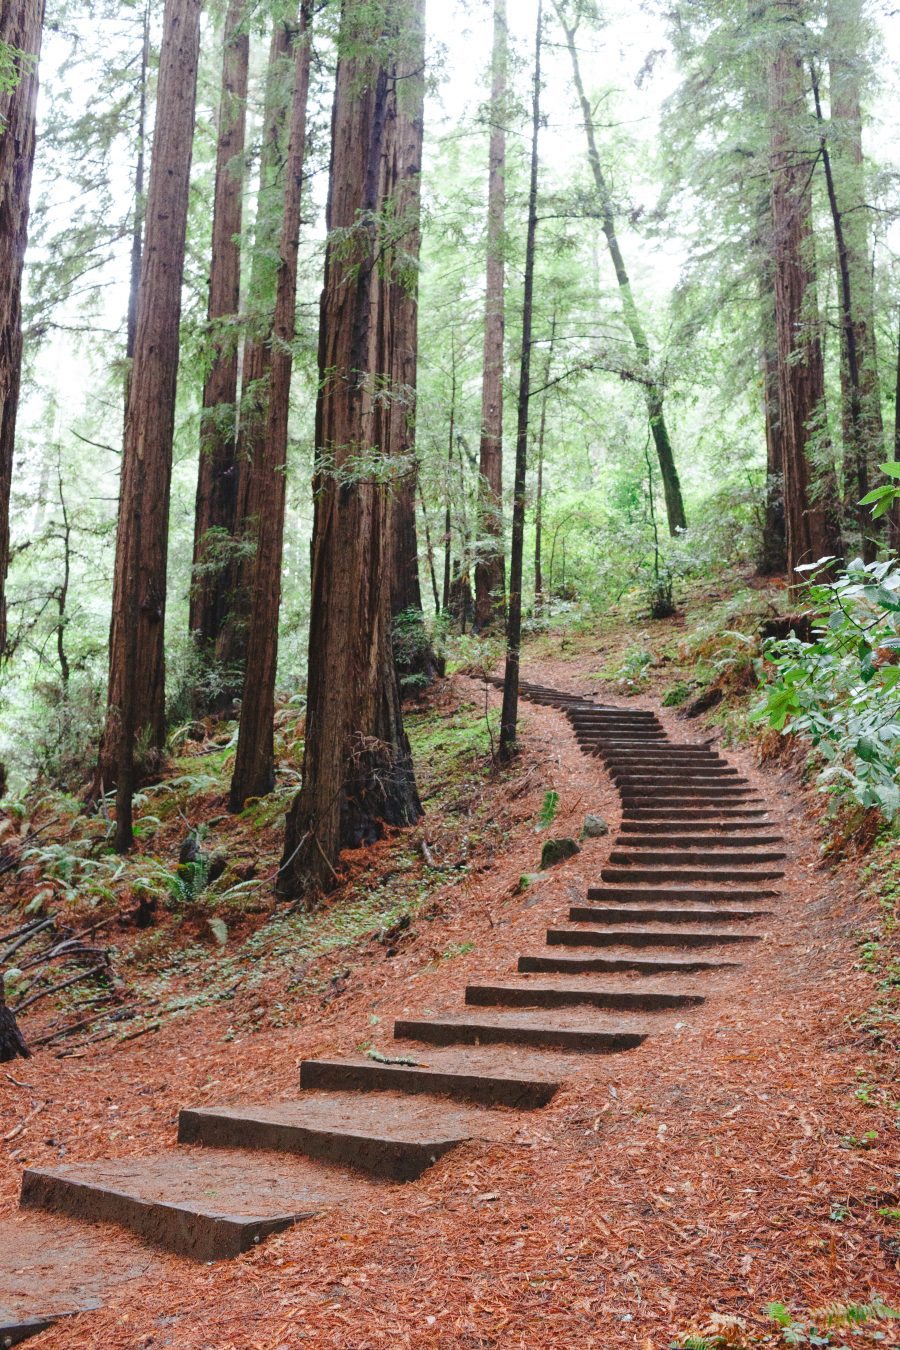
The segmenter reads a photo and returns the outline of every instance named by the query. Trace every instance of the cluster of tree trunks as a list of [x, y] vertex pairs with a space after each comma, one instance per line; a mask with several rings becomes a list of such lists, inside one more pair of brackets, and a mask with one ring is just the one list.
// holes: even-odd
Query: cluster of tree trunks
[[319, 373], [315, 442], [317, 452], [306, 732], [302, 788], [288, 816], [278, 889], [288, 897], [333, 885], [339, 850], [373, 841], [387, 824], [409, 825], [421, 814], [408, 741], [403, 727], [397, 674], [392, 655], [391, 575], [392, 520], [397, 472], [390, 453], [394, 398], [382, 396], [396, 369], [384, 336], [397, 316], [391, 285], [403, 278], [379, 265], [382, 244], [391, 244], [389, 193], [395, 185], [402, 124], [397, 101], [405, 92], [399, 70], [420, 68], [424, 0], [390, 0], [383, 8], [383, 25], [348, 3], [343, 6], [333, 116], [325, 278], [320, 310]]
[[273, 728], [285, 509], [286, 469], [292, 354], [295, 324], [298, 248], [310, 72], [310, 36], [311, 0], [303, 0], [296, 42], [296, 71], [292, 98], [280, 246], [263, 438], [253, 465], [256, 517], [256, 538], [238, 747], [230, 792], [230, 809], [239, 811], [248, 797], [264, 795], [274, 787]]

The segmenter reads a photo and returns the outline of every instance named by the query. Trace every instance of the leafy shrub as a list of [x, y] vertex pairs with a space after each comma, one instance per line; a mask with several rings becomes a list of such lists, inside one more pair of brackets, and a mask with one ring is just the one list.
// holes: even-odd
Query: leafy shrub
[[900, 562], [893, 560], [865, 564], [857, 558], [832, 581], [822, 577], [822, 562], [807, 570], [813, 574], [807, 586], [807, 599], [816, 619], [811, 643], [793, 636], [765, 643], [762, 673], [769, 677], [765, 700], [752, 715], [784, 734], [795, 734], [808, 739], [825, 765], [817, 778], [824, 791], [851, 796], [865, 808], [876, 808], [890, 821], [900, 810]]

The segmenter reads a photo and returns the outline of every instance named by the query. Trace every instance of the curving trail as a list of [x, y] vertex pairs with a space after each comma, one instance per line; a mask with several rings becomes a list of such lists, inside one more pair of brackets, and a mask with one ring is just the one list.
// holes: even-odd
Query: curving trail
[[[771, 915], [784, 853], [761, 798], [726, 760], [708, 746], [673, 742], [651, 711], [607, 706], [536, 684], [522, 683], [521, 696], [564, 711], [585, 754], [602, 757], [623, 801], [622, 827], [598, 884], [570, 909], [567, 922], [547, 929], [545, 947], [519, 955], [517, 972], [466, 986], [462, 1011], [403, 1018], [394, 1023], [396, 1054], [308, 1059], [301, 1064], [301, 1094], [295, 1101], [183, 1110], [179, 1120], [179, 1148], [146, 1158], [28, 1169], [22, 1184], [22, 1205], [44, 1214], [49, 1236], [55, 1212], [78, 1220], [115, 1222], [156, 1246], [204, 1261], [232, 1256], [307, 1217], [351, 1203], [385, 1184], [414, 1181], [439, 1157], [467, 1140], [510, 1138], [521, 1112], [542, 1108], [587, 1057], [633, 1051], [716, 994], [715, 974], [736, 972], [749, 945], [761, 941], [761, 926]], [[3, 1329], [13, 1335], [14, 1318]]]

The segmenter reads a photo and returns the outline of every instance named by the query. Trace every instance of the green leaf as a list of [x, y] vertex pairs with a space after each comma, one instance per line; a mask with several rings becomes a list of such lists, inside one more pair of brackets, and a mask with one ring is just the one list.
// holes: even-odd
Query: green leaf
[[889, 461], [879, 465], [880, 471], [890, 478], [896, 479], [900, 479], [900, 461]]

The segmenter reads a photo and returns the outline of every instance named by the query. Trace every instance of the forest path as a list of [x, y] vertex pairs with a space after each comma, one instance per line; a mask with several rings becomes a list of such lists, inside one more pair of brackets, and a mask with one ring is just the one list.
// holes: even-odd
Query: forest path
[[[309, 1091], [296, 1102], [183, 1110], [179, 1120], [179, 1143], [203, 1147], [150, 1157], [27, 1169], [22, 1184], [22, 1207], [79, 1219], [117, 1222], [157, 1246], [206, 1261], [232, 1256], [328, 1206], [351, 1202], [362, 1184], [358, 1172], [395, 1181], [414, 1180], [442, 1154], [471, 1139], [512, 1137], [517, 1117], [490, 1119], [483, 1107], [535, 1108], [547, 1104], [567, 1075], [566, 1060], [556, 1063], [549, 1051], [610, 1054], [633, 1049], [706, 1000], [700, 976], [711, 971], [738, 972], [742, 964], [732, 953], [760, 941], [784, 855], [758, 795], [716, 752], [702, 746], [671, 741], [652, 712], [608, 706], [527, 683], [522, 696], [565, 711], [584, 753], [600, 755], [617, 784], [626, 814], [619, 839], [585, 905], [571, 906], [568, 925], [547, 930], [545, 949], [519, 956], [518, 974], [465, 988], [466, 1013], [397, 1019], [393, 1034], [404, 1046], [398, 1055], [303, 1061], [300, 1084]], [[302, 1156], [305, 1161], [275, 1162], [275, 1153]], [[350, 1175], [322, 1163], [352, 1167]]]
[[[752, 1217], [756, 1203], [735, 1211], [733, 1197], [706, 1193], [714, 1175], [734, 1164], [707, 1162], [709, 1148], [721, 1158], [742, 1111], [754, 1116], [754, 1102], [724, 1087], [720, 1037], [731, 1052], [724, 1059], [763, 1066], [774, 1048], [783, 1081], [785, 1049], [782, 1002], [762, 1008], [773, 970], [782, 989], [798, 991], [798, 970], [777, 969], [787, 945], [784, 917], [772, 920], [784, 857], [782, 834], [753, 783], [701, 740], [673, 739], [650, 708], [610, 706], [527, 683], [522, 694], [537, 704], [563, 711], [583, 752], [602, 757], [622, 797], [623, 825], [596, 885], [570, 907], [567, 923], [547, 930], [545, 944], [520, 955], [516, 975], [498, 972], [467, 985], [463, 1013], [448, 996], [429, 1000], [445, 1006], [395, 1021], [396, 1048], [377, 1055], [330, 1056], [302, 1061], [300, 1100], [182, 1111], [179, 1135], [187, 1147], [152, 1157], [29, 1170], [22, 1193], [26, 1202], [73, 1218], [31, 1213], [18, 1227], [19, 1244], [4, 1254], [0, 1298], [20, 1314], [65, 1309], [65, 1260], [56, 1262], [56, 1307], [45, 1302], [56, 1233], [71, 1252], [82, 1231], [81, 1265], [99, 1229], [81, 1227], [74, 1219], [111, 1219], [158, 1245], [208, 1259], [252, 1247], [267, 1233], [319, 1212], [346, 1228], [355, 1213], [374, 1240], [380, 1214], [393, 1241], [406, 1224], [409, 1244], [421, 1236], [422, 1204], [460, 1220], [454, 1194], [477, 1174], [475, 1232], [484, 1226], [493, 1177], [528, 1219], [519, 1231], [538, 1230], [534, 1168], [550, 1163], [554, 1209], [566, 1216], [566, 1230], [585, 1221], [611, 1243], [610, 1216], [626, 1187], [638, 1218], [637, 1273], [644, 1284], [660, 1263], [644, 1252], [654, 1228], [673, 1260], [672, 1220], [702, 1203], [721, 1224], [723, 1199], [732, 1217], [729, 1239], [746, 1280], [761, 1245], [735, 1230], [735, 1219]], [[326, 1312], [315, 1345], [370, 1346], [385, 1342]], [[636, 1345], [636, 1328], [599, 1320], [593, 1303], [569, 1317], [603, 1329], [600, 1339], [575, 1343]], [[773, 1185], [772, 1123], [753, 1119], [769, 1186]], [[134, 1278], [135, 1247], [104, 1265], [122, 1281]], [[20, 1240], [44, 1231], [41, 1260], [26, 1270]], [[653, 1317], [669, 1317], [675, 1279], [665, 1273]], [[58, 1345], [86, 1345], [87, 1322], [75, 1334], [61, 1324], [49, 1336]], [[661, 1150], [686, 1129], [672, 1167], [656, 1178]], [[636, 1087], [645, 1104], [621, 1122], [610, 1117]], [[573, 1332], [545, 1324], [543, 1345], [563, 1344]], [[174, 1340], [163, 1334], [158, 1344], [198, 1345], [183, 1322]], [[568, 1105], [569, 1127], [557, 1136], [556, 1094]], [[638, 1122], [661, 1108], [666, 1115], [649, 1136]], [[190, 1267], [178, 1261], [177, 1285], [191, 1285]], [[148, 1251], [145, 1277], [166, 1268]], [[386, 1181], [422, 1177], [411, 1191]], [[801, 1107], [802, 1139], [815, 1133]], [[791, 1135], [790, 1121], [780, 1121], [775, 1136]], [[587, 1181], [602, 1188], [587, 1204]], [[754, 1097], [768, 1117], [767, 1092]], [[452, 1157], [423, 1172], [444, 1151]], [[389, 1344], [426, 1344], [394, 1337]]]

